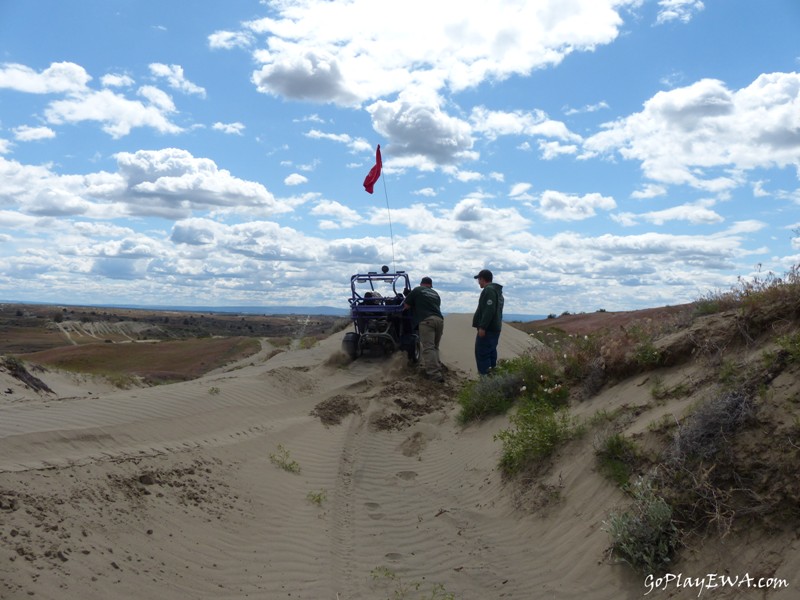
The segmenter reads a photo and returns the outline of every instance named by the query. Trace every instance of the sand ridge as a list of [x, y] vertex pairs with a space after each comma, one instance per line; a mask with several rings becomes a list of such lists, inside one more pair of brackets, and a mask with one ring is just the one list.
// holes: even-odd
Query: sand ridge
[[[529, 488], [503, 480], [497, 468], [500, 447], [492, 436], [508, 424], [506, 416], [464, 428], [456, 424], [456, 394], [465, 379], [475, 375], [469, 315], [447, 315], [441, 353], [447, 372], [445, 385], [422, 380], [401, 355], [348, 361], [340, 354], [341, 333], [309, 349], [263, 354], [193, 381], [149, 388], [75, 394], [74, 383], [55, 375], [48, 380], [56, 394], [0, 404], [0, 598], [165, 598], [355, 599], [456, 597], [460, 599], [515, 598], [638, 598], [647, 590], [627, 566], [607, 561], [608, 536], [602, 529], [610, 507], [625, 500], [620, 490], [598, 475], [576, 446], [567, 447], [546, 479]], [[533, 346], [530, 336], [506, 326], [499, 347], [501, 357], [511, 357]]]

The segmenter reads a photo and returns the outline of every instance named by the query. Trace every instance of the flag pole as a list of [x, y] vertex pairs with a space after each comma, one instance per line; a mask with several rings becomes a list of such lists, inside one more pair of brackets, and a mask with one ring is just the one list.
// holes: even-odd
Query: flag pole
[[375, 164], [371, 169], [365, 179], [363, 185], [367, 193], [372, 194], [374, 189], [374, 185], [378, 179], [383, 179], [385, 197], [389, 222], [390, 234], [392, 253], [392, 265], [396, 272], [393, 231], [389, 205], [388, 194], [385, 177], [382, 177], [382, 161], [380, 149], [380, 144], [378, 144], [376, 150], [376, 159]]
[[386, 187], [385, 177], [382, 172], [381, 177], [383, 181], [387, 210], [387, 213], [389, 222], [390, 234], [392, 253], [392, 264], [394, 272], [396, 272], [395, 256], [392, 223], [388, 197], [387, 186]]

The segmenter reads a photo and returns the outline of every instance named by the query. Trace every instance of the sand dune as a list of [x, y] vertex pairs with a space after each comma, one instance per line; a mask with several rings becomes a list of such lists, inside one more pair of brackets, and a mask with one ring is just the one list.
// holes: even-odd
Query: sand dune
[[[0, 598], [161, 598], [360, 599], [393, 598], [525, 599], [538, 598], [635, 598], [647, 591], [629, 568], [604, 559], [609, 537], [601, 528], [610, 508], [623, 499], [620, 491], [597, 474], [578, 448], [567, 448], [547, 480], [531, 489], [503, 482], [496, 467], [500, 448], [492, 435], [508, 424], [504, 417], [463, 429], [455, 423], [455, 395], [464, 379], [475, 375], [469, 316], [448, 315], [441, 353], [448, 371], [445, 385], [421, 380], [400, 355], [347, 362], [339, 352], [341, 333], [309, 349], [256, 356], [192, 382], [122, 392], [52, 374], [43, 376], [56, 394], [49, 396], [27, 393], [5, 378], [0, 384], [9, 390], [0, 407]], [[501, 337], [500, 356], [511, 357], [527, 350], [533, 343], [527, 335], [508, 326]]]

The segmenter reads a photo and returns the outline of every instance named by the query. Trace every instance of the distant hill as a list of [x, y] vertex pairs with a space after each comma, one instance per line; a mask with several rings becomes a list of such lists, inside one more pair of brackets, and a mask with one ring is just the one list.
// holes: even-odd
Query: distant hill
[[24, 305], [26, 304], [42, 306], [75, 306], [96, 308], [146, 310], [153, 311], [172, 311], [202, 313], [222, 313], [272, 315], [314, 315], [337, 316], [348, 316], [350, 311], [346, 308], [340, 308], [325, 306], [192, 306], [158, 305], [114, 304], [78, 304], [74, 305], [55, 302], [42, 302], [7, 300], [0, 300], [0, 304]]

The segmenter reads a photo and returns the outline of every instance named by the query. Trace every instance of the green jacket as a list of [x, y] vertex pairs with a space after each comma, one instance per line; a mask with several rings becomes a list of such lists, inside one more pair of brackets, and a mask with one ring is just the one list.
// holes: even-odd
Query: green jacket
[[430, 287], [424, 286], [417, 286], [408, 295], [405, 300], [405, 304], [412, 310], [413, 319], [415, 324], [419, 324], [423, 320], [432, 316], [442, 317], [440, 310], [440, 298], [437, 292]]
[[479, 301], [478, 306], [473, 318], [472, 326], [481, 329], [499, 332], [502, 326], [503, 311], [504, 299], [501, 285], [493, 283], [489, 283], [482, 289]]

